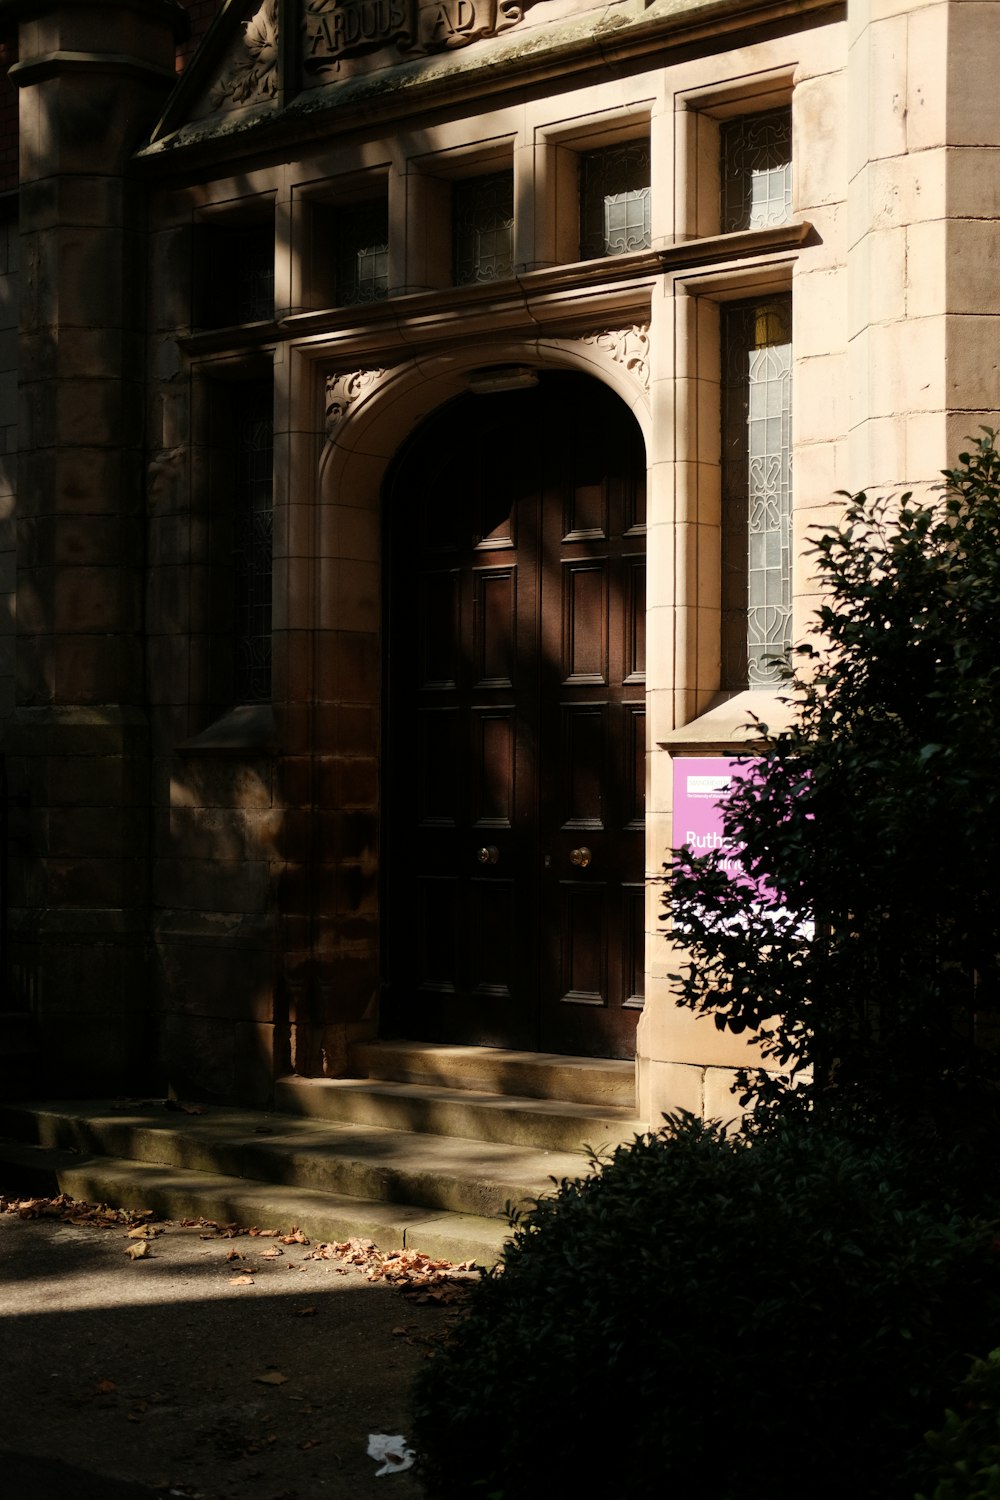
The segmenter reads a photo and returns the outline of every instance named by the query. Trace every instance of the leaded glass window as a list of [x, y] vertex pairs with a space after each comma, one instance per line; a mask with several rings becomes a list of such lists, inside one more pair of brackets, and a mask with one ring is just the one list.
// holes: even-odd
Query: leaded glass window
[[791, 636], [791, 298], [781, 294], [766, 300], [726, 305], [722, 310], [723, 383], [722, 388], [722, 609], [723, 685], [729, 689], [771, 687], [778, 679], [778, 659], [788, 654]]
[[509, 171], [456, 181], [452, 188], [453, 278], [456, 286], [508, 279], [513, 276], [513, 175]]
[[239, 390], [235, 419], [233, 465], [233, 601], [234, 697], [237, 704], [267, 701], [271, 695], [273, 500], [273, 396], [270, 382], [254, 382]]
[[388, 212], [385, 198], [338, 206], [336, 210], [336, 265], [335, 269], [336, 301], [338, 305], [361, 305], [386, 298], [388, 294]]
[[235, 225], [200, 225], [196, 240], [196, 325], [205, 328], [222, 327], [274, 319], [274, 236], [273, 219], [262, 223]]
[[623, 143], [580, 155], [581, 258], [586, 259], [617, 255], [648, 248], [651, 244], [650, 193], [651, 161], [649, 141]]
[[791, 193], [792, 129], [790, 109], [784, 108], [726, 121], [720, 127], [722, 196], [721, 227], [723, 232], [762, 228], [787, 222], [791, 214]]

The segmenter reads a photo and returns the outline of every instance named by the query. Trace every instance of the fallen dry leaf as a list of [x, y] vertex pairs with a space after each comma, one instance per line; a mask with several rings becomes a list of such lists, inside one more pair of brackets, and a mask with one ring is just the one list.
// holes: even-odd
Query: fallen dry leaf
[[254, 1377], [256, 1382], [272, 1385], [280, 1385], [287, 1382], [288, 1377], [282, 1373], [276, 1370], [269, 1370]]
[[253, 1277], [247, 1274], [242, 1274], [238, 1276], [230, 1278], [229, 1284], [234, 1286], [247, 1285], [254, 1285]]
[[135, 1261], [140, 1259], [149, 1257], [150, 1253], [149, 1243], [145, 1240], [141, 1240], [130, 1244], [126, 1247], [126, 1252], [131, 1260]]
[[129, 1227], [155, 1217], [152, 1210], [116, 1209], [105, 1204], [97, 1205], [74, 1199], [63, 1193], [51, 1198], [38, 1197], [25, 1199], [0, 1196], [0, 1212], [25, 1219], [44, 1218], [58, 1218], [75, 1225], [106, 1228], [122, 1225]]
[[226, 1257], [227, 1263], [236, 1260], [240, 1260], [243, 1258], [241, 1253], [233, 1247], [227, 1251]]
[[108, 1379], [104, 1379], [97, 1383], [94, 1389], [94, 1393], [104, 1395], [113, 1393], [117, 1390], [117, 1386], [115, 1382]]
[[317, 1307], [313, 1305], [296, 1308], [296, 1316], [303, 1317], [315, 1316], [317, 1312]]

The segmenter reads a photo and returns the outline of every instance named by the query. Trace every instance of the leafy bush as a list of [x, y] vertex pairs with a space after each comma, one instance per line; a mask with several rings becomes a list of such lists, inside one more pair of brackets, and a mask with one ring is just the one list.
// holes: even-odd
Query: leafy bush
[[943, 1428], [927, 1433], [926, 1440], [928, 1453], [925, 1471], [928, 1487], [916, 1500], [1000, 1500], [1000, 1349], [995, 1349], [983, 1360], [976, 1360], [959, 1390], [960, 1411], [948, 1410]]
[[800, 645], [785, 672], [785, 693], [797, 710], [793, 728], [765, 739], [759, 763], [729, 798], [723, 826], [761, 890], [755, 901], [721, 869], [725, 851], [697, 858], [675, 850], [668, 899], [678, 941], [691, 960], [680, 976], [679, 1003], [714, 1016], [717, 1027], [758, 1037], [770, 1070], [742, 1080], [760, 1115], [773, 1103], [814, 1108], [832, 1099], [853, 1110], [912, 1116], [950, 1110], [944, 1131], [967, 1122], [972, 1101], [990, 1133], [996, 1129], [997, 1020], [1000, 1009], [1000, 788], [995, 752], [1000, 733], [1000, 457], [989, 432], [950, 470], [936, 500], [849, 498], [844, 524], [816, 539], [812, 552], [825, 598], [817, 617], [817, 644]]
[[1000, 1259], [991, 1234], [949, 1208], [928, 1204], [910, 1149], [902, 1139], [872, 1143], [836, 1135], [803, 1117], [751, 1141], [685, 1115], [616, 1152], [600, 1172], [563, 1185], [520, 1222], [500, 1268], [479, 1285], [450, 1345], [428, 1365], [417, 1393], [417, 1440], [434, 1500], [474, 1497], [525, 1500], [567, 1493], [600, 1500], [703, 1496], [716, 1500], [884, 1500], [909, 1495], [900, 1466], [946, 1403], [966, 1365], [962, 1352], [996, 1336], [1000, 1314]]

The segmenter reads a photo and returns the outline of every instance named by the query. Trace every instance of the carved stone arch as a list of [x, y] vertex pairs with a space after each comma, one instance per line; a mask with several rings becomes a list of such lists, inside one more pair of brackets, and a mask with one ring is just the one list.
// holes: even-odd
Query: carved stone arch
[[618, 327], [598, 326], [592, 331], [573, 339], [559, 339], [539, 346], [556, 353], [559, 367], [574, 369], [591, 375], [614, 390], [633, 413], [642, 431], [648, 450], [651, 430], [650, 387], [650, 331], [648, 323], [637, 323]]
[[634, 414], [649, 450], [651, 423], [649, 396], [648, 325], [630, 325], [623, 329], [600, 328], [579, 338], [504, 342], [449, 351], [389, 368], [370, 366], [327, 374], [324, 394], [325, 440], [319, 465], [319, 497], [332, 503], [345, 486], [354, 496], [353, 503], [377, 507], [382, 477], [402, 442], [436, 409], [467, 390], [475, 370], [511, 364], [537, 370], [570, 370], [588, 374], [611, 388]]

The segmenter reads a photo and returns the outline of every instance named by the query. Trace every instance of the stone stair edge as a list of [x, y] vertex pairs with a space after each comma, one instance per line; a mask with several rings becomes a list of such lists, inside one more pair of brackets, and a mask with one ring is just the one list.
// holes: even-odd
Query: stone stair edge
[[[528, 1150], [518, 1146], [427, 1135], [220, 1108], [207, 1115], [164, 1117], [158, 1107], [108, 1112], [108, 1101], [31, 1101], [0, 1106], [0, 1129], [43, 1146], [228, 1175], [250, 1183], [268, 1182], [366, 1200], [421, 1205], [424, 1212], [453, 1212], [488, 1217], [502, 1212], [507, 1203], [523, 1204], [550, 1193], [558, 1180], [586, 1175], [589, 1165], [583, 1153]], [[262, 1118], [269, 1122], [260, 1135]]]
[[245, 1227], [299, 1228], [314, 1240], [342, 1241], [355, 1236], [372, 1240], [383, 1250], [408, 1248], [455, 1262], [471, 1259], [484, 1266], [495, 1263], [511, 1230], [504, 1220], [355, 1198], [168, 1165], [97, 1155], [92, 1156], [0, 1138], [0, 1161], [28, 1171], [40, 1181], [48, 1176], [59, 1191], [82, 1201], [105, 1203], [119, 1208], [151, 1209], [160, 1217], [174, 1219], [189, 1217]]
[[504, 1143], [462, 1141], [456, 1137], [421, 1135], [393, 1128], [320, 1119], [311, 1116], [220, 1105], [196, 1106], [198, 1113], [164, 1111], [156, 1105], [117, 1109], [110, 1100], [65, 1100], [25, 1099], [0, 1104], [0, 1121], [21, 1119], [78, 1121], [95, 1130], [119, 1127], [206, 1140], [223, 1132], [228, 1142], [246, 1136], [247, 1144], [267, 1149], [268, 1145], [284, 1148], [297, 1136], [304, 1142], [322, 1143], [333, 1149], [371, 1140], [374, 1131], [379, 1143], [386, 1147], [385, 1159], [389, 1161], [394, 1147], [402, 1154], [436, 1153], [430, 1142], [441, 1141], [440, 1150], [494, 1152], [496, 1156], [534, 1158], [538, 1167], [581, 1167], [587, 1163], [583, 1151], [550, 1151]]
[[602, 1118], [643, 1129], [642, 1123], [630, 1106], [501, 1093], [479, 1089], [455, 1089], [443, 1083], [428, 1083], [372, 1077], [347, 1076], [320, 1078], [289, 1074], [276, 1080], [276, 1113], [284, 1113], [277, 1106], [277, 1098], [291, 1091], [317, 1091], [385, 1092], [391, 1097], [412, 1097], [417, 1099], [440, 1100], [449, 1099], [455, 1102], [494, 1110], [509, 1109], [544, 1115], [571, 1115], [598, 1120]]
[[350, 1050], [351, 1069], [362, 1077], [387, 1079], [404, 1070], [414, 1082], [432, 1082], [462, 1090], [481, 1086], [482, 1077], [497, 1073], [507, 1076], [502, 1081], [512, 1084], [512, 1091], [528, 1096], [553, 1098], [565, 1102], [601, 1102], [613, 1096], [634, 1106], [635, 1070], [633, 1061], [417, 1041], [380, 1039], [353, 1043]]

